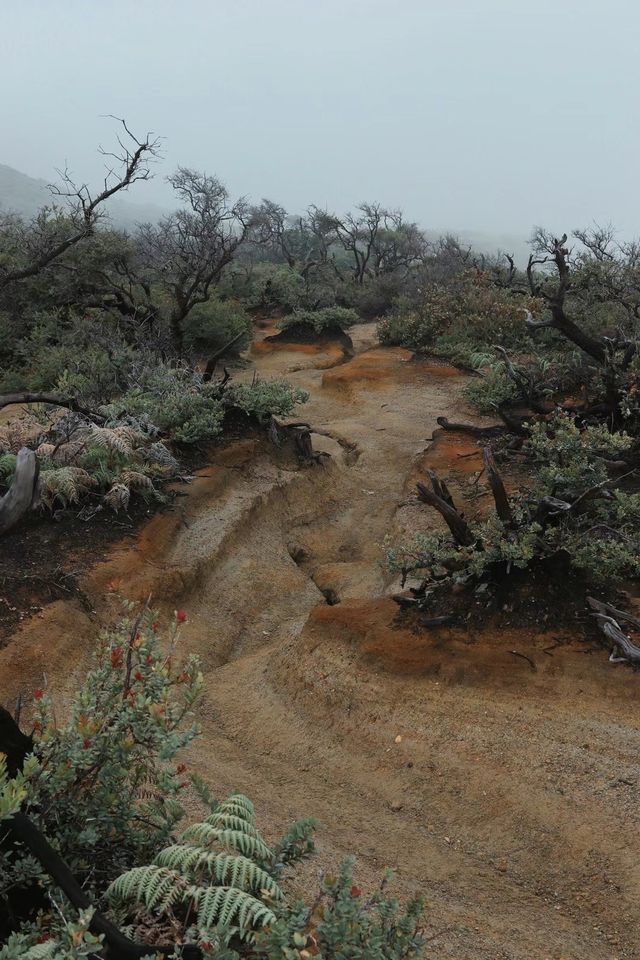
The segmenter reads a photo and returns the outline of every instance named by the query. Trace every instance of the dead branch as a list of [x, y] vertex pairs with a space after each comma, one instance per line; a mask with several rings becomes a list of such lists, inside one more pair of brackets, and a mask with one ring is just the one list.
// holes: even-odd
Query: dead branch
[[437, 423], [443, 430], [451, 432], [464, 432], [474, 436], [486, 438], [499, 436], [504, 433], [504, 426], [500, 424], [489, 426], [478, 426], [471, 424], [449, 421], [444, 415], [437, 417]]
[[202, 378], [203, 382], [209, 382], [212, 378], [218, 360], [239, 341], [245, 336], [246, 331], [242, 330], [208, 359]]
[[611, 653], [609, 658], [611, 662], [629, 661], [635, 664], [640, 664], [640, 646], [636, 645], [622, 630], [618, 621], [622, 620], [630, 623], [637, 628], [640, 628], [640, 622], [634, 617], [619, 610], [605, 602], [599, 601], [592, 597], [588, 597], [587, 602], [594, 611], [593, 615], [596, 619], [600, 629], [612, 646]]
[[514, 522], [513, 512], [510, 504], [502, 478], [497, 468], [491, 449], [488, 446], [483, 449], [483, 459], [488, 480], [494, 499], [497, 513], [500, 520], [504, 523], [511, 526]]
[[64, 398], [56, 395], [45, 393], [22, 392], [0, 395], [0, 409], [12, 405], [41, 403], [65, 408], [77, 413], [95, 422], [103, 423], [105, 418], [94, 411], [88, 409], [81, 405], [73, 398]]
[[458, 511], [445, 500], [419, 481], [416, 486], [419, 499], [438, 511], [447, 524], [456, 543], [462, 546], [470, 546], [474, 544], [476, 539], [466, 520], [462, 517]]

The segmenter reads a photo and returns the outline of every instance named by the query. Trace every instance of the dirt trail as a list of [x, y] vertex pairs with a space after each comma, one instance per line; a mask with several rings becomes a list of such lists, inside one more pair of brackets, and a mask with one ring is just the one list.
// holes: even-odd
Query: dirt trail
[[[424, 895], [433, 956], [470, 960], [603, 959], [640, 957], [638, 825], [639, 758], [638, 679], [630, 670], [611, 667], [601, 651], [591, 653], [577, 637], [540, 626], [539, 632], [443, 631], [418, 635], [396, 624], [391, 578], [382, 565], [385, 536], [425, 523], [426, 512], [409, 499], [410, 482], [428, 458], [460, 490], [474, 478], [473, 447], [457, 438], [424, 450], [441, 413], [459, 419], [470, 415], [461, 398], [463, 376], [435, 364], [412, 362], [408, 351], [375, 347], [371, 325], [354, 331], [355, 356], [345, 363], [338, 348], [257, 343], [244, 375], [285, 376], [312, 395], [301, 415], [316, 426], [332, 429], [357, 444], [357, 457], [348, 457], [333, 440], [315, 437], [314, 446], [332, 453], [325, 465], [302, 469], [262, 441], [247, 441], [219, 451], [177, 511], [153, 519], [133, 546], [126, 544], [86, 576], [85, 590], [100, 614], [108, 581], [120, 580], [128, 594], [143, 597], [151, 590], [168, 606], [186, 607], [190, 618], [184, 640], [203, 659], [208, 685], [202, 713], [204, 735], [189, 760], [220, 794], [235, 788], [251, 793], [269, 830], [279, 830], [290, 817], [312, 813], [321, 821], [318, 856], [305, 869], [308, 881], [348, 853], [358, 852], [358, 879], [373, 883], [386, 864], [395, 868], [398, 893]], [[65, 696], [86, 659], [92, 627], [87, 611], [57, 603], [26, 627], [0, 656], [3, 693], [7, 694], [46, 667], [50, 684]], [[527, 652], [536, 668], [510, 653]]]

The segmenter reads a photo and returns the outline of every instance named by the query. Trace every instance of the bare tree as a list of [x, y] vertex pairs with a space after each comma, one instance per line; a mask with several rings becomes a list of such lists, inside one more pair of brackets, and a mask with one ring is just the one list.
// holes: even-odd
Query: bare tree
[[[572, 289], [571, 262], [571, 250], [566, 246], [568, 238], [566, 233], [559, 238], [554, 237], [539, 228], [534, 235], [532, 243], [534, 249], [529, 258], [526, 271], [531, 295], [544, 299], [550, 314], [550, 319], [539, 321], [528, 315], [527, 322], [531, 330], [552, 327], [578, 346], [599, 364], [604, 365], [606, 358], [606, 348], [601, 338], [593, 336], [573, 321], [567, 312], [567, 301]], [[547, 263], [552, 266], [552, 270], [536, 271], [535, 267], [546, 267]]]
[[147, 224], [140, 227], [137, 236], [143, 267], [169, 294], [172, 301], [169, 318], [175, 347], [180, 350], [183, 340], [183, 322], [193, 307], [210, 299], [212, 288], [219, 280], [224, 269], [233, 259], [239, 247], [247, 239], [252, 221], [250, 207], [242, 198], [231, 205], [227, 189], [214, 177], [185, 168], [180, 168], [168, 180], [185, 206], [165, 217], [157, 225]]
[[[35, 276], [73, 247], [93, 234], [102, 216], [105, 202], [137, 181], [150, 179], [151, 175], [150, 161], [158, 156], [159, 140], [148, 133], [141, 141], [131, 132], [124, 120], [115, 117], [123, 127], [123, 133], [117, 137], [117, 146], [113, 151], [99, 150], [108, 164], [101, 191], [95, 194], [86, 183], [77, 184], [67, 169], [61, 172], [61, 184], [49, 186], [53, 198], [62, 204], [41, 211], [30, 225], [15, 219], [11, 224], [13, 230], [9, 231], [11, 250], [1, 250], [11, 265], [3, 268], [0, 260], [0, 290], [15, 282]], [[19, 265], [14, 265], [17, 258]]]

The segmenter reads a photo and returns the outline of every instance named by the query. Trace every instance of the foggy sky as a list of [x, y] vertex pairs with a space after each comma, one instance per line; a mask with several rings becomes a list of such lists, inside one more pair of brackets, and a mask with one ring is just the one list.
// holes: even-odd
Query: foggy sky
[[129, 200], [170, 202], [162, 177], [179, 163], [217, 174], [234, 194], [273, 198], [294, 212], [313, 202], [339, 212], [366, 198], [401, 207], [424, 227], [512, 232], [527, 236], [534, 223], [560, 229], [613, 221], [626, 235], [640, 233], [639, 163], [640, 4], [631, 0], [318, 0], [0, 0], [0, 160], [33, 176], [48, 178], [67, 159], [79, 178], [96, 179], [102, 168], [96, 145], [112, 143], [113, 123], [100, 115], [123, 115], [135, 131], [151, 130], [164, 137], [164, 160], [153, 183], [131, 190]]

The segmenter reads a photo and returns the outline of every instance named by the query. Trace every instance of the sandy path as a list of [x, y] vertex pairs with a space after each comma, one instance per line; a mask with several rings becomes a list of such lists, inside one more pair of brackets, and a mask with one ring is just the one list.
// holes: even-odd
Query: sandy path
[[[410, 478], [440, 415], [468, 416], [460, 397], [463, 379], [446, 368], [409, 362], [408, 352], [375, 349], [372, 326], [355, 330], [356, 358], [336, 367], [337, 352], [257, 347], [246, 375], [285, 376], [312, 393], [302, 416], [357, 443], [360, 456], [347, 462], [336, 442], [324, 438], [314, 445], [333, 454], [328, 465], [301, 470], [260, 443], [248, 442], [220, 452], [177, 514], [152, 521], [133, 549], [127, 545], [87, 577], [86, 587], [99, 609], [107, 580], [120, 577], [140, 597], [152, 588], [167, 604], [184, 606], [191, 616], [185, 640], [203, 659], [207, 679], [202, 738], [190, 761], [220, 794], [238, 788], [251, 794], [269, 831], [279, 829], [292, 817], [308, 813], [320, 818], [319, 855], [304, 869], [307, 880], [348, 853], [358, 852], [358, 877], [373, 883], [385, 865], [395, 867], [398, 892], [424, 894], [433, 955], [466, 960], [561, 958], [598, 960], [640, 957], [637, 904], [640, 882], [637, 836], [640, 738], [636, 676], [573, 642], [547, 656], [542, 652], [557, 636], [541, 626], [541, 633], [417, 636], [394, 625], [390, 578], [382, 566], [385, 535], [424, 521], [424, 510], [407, 501]], [[61, 642], [48, 676], [64, 695], [74, 677], [69, 668], [68, 605], [57, 605], [43, 622], [31, 624], [0, 657], [4, 691], [42, 668], [56, 636]], [[438, 467], [462, 490], [474, 463], [453, 452]], [[89, 648], [89, 623], [77, 612], [74, 663], [80, 671]], [[537, 670], [508, 655], [515, 647], [533, 656]], [[322, 592], [330, 590], [341, 602], [329, 607]]]

